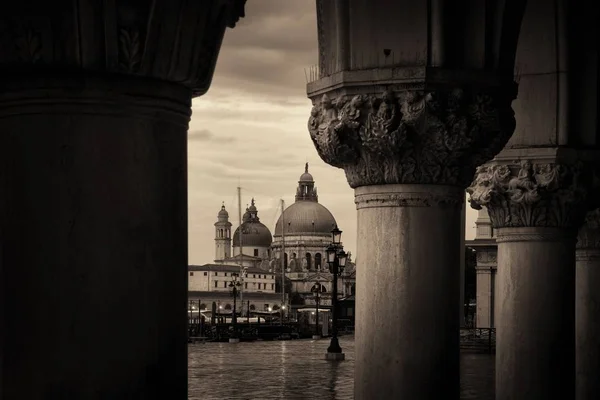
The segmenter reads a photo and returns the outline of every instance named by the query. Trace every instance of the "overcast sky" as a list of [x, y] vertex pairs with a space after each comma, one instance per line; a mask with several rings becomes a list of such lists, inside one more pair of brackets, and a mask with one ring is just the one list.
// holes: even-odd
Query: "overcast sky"
[[[194, 100], [189, 136], [189, 261], [192, 265], [212, 262], [214, 258], [214, 221], [224, 201], [234, 227], [238, 225], [237, 187], [242, 186], [242, 208], [254, 197], [261, 221], [272, 231], [280, 214], [279, 203], [282, 198], [287, 206], [293, 202], [297, 183], [307, 161], [318, 188], [319, 201], [333, 213], [343, 234], [345, 249], [360, 257], [356, 252], [356, 213], [353, 190], [348, 186], [343, 170], [329, 166], [320, 159], [310, 139], [307, 127], [312, 102], [306, 98], [305, 70], [317, 63], [317, 36], [315, 0], [249, 0], [246, 6], [246, 17], [241, 19], [235, 28], [226, 31], [211, 88], [206, 95]], [[476, 212], [468, 207], [467, 228], [467, 240], [473, 237]]]

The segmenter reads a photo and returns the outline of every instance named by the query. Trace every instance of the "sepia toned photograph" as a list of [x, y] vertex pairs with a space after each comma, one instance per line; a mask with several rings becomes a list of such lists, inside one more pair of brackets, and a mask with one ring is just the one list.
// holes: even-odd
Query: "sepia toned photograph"
[[0, 400], [587, 400], [600, 400], [600, 40], [598, 3], [589, 0], [198, 0], [6, 0], [0, 8]]

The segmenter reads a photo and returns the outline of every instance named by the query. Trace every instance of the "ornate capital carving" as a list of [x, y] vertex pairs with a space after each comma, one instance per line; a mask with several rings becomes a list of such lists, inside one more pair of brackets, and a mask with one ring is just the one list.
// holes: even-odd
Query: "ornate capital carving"
[[381, 95], [369, 95], [341, 96], [331, 100], [326, 94], [312, 109], [308, 124], [309, 132], [320, 157], [329, 164], [344, 169], [351, 187], [385, 184], [434, 184], [466, 187], [471, 180], [476, 167], [494, 157], [505, 145], [515, 128], [515, 120], [511, 105], [514, 91], [459, 89], [409, 90], [396, 93], [388, 90]]
[[90, 0], [85, 2], [74, 2], [63, 5], [48, 4], [42, 7], [39, 1], [24, 0], [19, 3], [11, 4], [10, 10], [0, 15], [0, 70], [11, 80], [15, 72], [36, 70], [47, 71], [62, 70], [126, 74], [178, 83], [190, 88], [195, 96], [204, 94], [209, 88], [226, 26], [233, 27], [239, 18], [244, 16], [244, 0], [210, 0], [196, 1], [174, 0], [158, 0], [143, 2]]
[[596, 209], [587, 213], [583, 224], [579, 230], [577, 240], [577, 249], [600, 249], [600, 209]]
[[497, 249], [491, 249], [487, 250], [478, 250], [476, 253], [476, 258], [478, 266], [481, 264], [486, 264], [485, 268], [489, 268], [489, 264], [497, 264]]
[[[555, 163], [533, 163], [527, 159], [510, 165], [485, 165], [478, 167], [474, 180], [466, 190], [470, 195], [469, 201], [472, 208], [479, 209], [483, 206], [487, 207], [493, 228], [516, 227], [553, 227], [578, 228], [585, 215], [591, 181], [591, 174], [584, 173], [583, 165], [579, 163], [566, 165]], [[502, 240], [499, 236], [498, 241]]]

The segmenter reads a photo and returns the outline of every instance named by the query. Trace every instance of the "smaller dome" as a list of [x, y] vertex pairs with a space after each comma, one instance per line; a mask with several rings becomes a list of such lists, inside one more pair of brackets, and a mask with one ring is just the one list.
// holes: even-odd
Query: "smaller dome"
[[257, 212], [257, 209], [255, 205], [255, 201], [254, 198], [252, 198], [250, 207], [247, 208], [248, 212]]
[[220, 211], [219, 210], [218, 217], [223, 218], [228, 218], [229, 216], [229, 215], [225, 208], [224, 204], [223, 204]]
[[300, 177], [299, 182], [314, 182], [313, 176], [308, 172], [308, 163], [306, 163], [305, 166], [305, 171]]
[[[272, 242], [272, 236], [270, 230], [260, 222], [254, 221], [242, 223], [242, 245], [245, 247], [249, 246], [263, 247], [267, 248], [271, 246]], [[233, 247], [239, 247], [240, 240], [239, 227], [235, 231], [233, 237]]]
[[302, 182], [314, 182], [313, 176], [309, 173], [303, 173], [301, 176], [299, 181]]

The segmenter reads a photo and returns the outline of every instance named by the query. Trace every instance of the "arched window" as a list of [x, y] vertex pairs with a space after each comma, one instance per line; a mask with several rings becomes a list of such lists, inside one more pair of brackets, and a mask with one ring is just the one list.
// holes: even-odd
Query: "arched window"
[[322, 257], [321, 253], [316, 253], [315, 256], [315, 268], [321, 268]]
[[308, 269], [312, 269], [312, 260], [311, 255], [310, 253], [306, 253], [305, 258], [306, 256], [307, 267]]
[[279, 310], [280, 307], [278, 305], [274, 305], [272, 308], [272, 310], [277, 311], [275, 310]]
[[287, 270], [288, 266], [288, 257], [287, 253], [284, 253], [284, 268], [286, 268]]
[[226, 310], [231, 310], [232, 308], [231, 304], [226, 304], [225, 309]]
[[256, 309], [255, 305], [253, 304], [250, 305], [250, 310], [253, 311]]
[[202, 303], [200, 306], [200, 310], [205, 310], [206, 308], [206, 304]]

